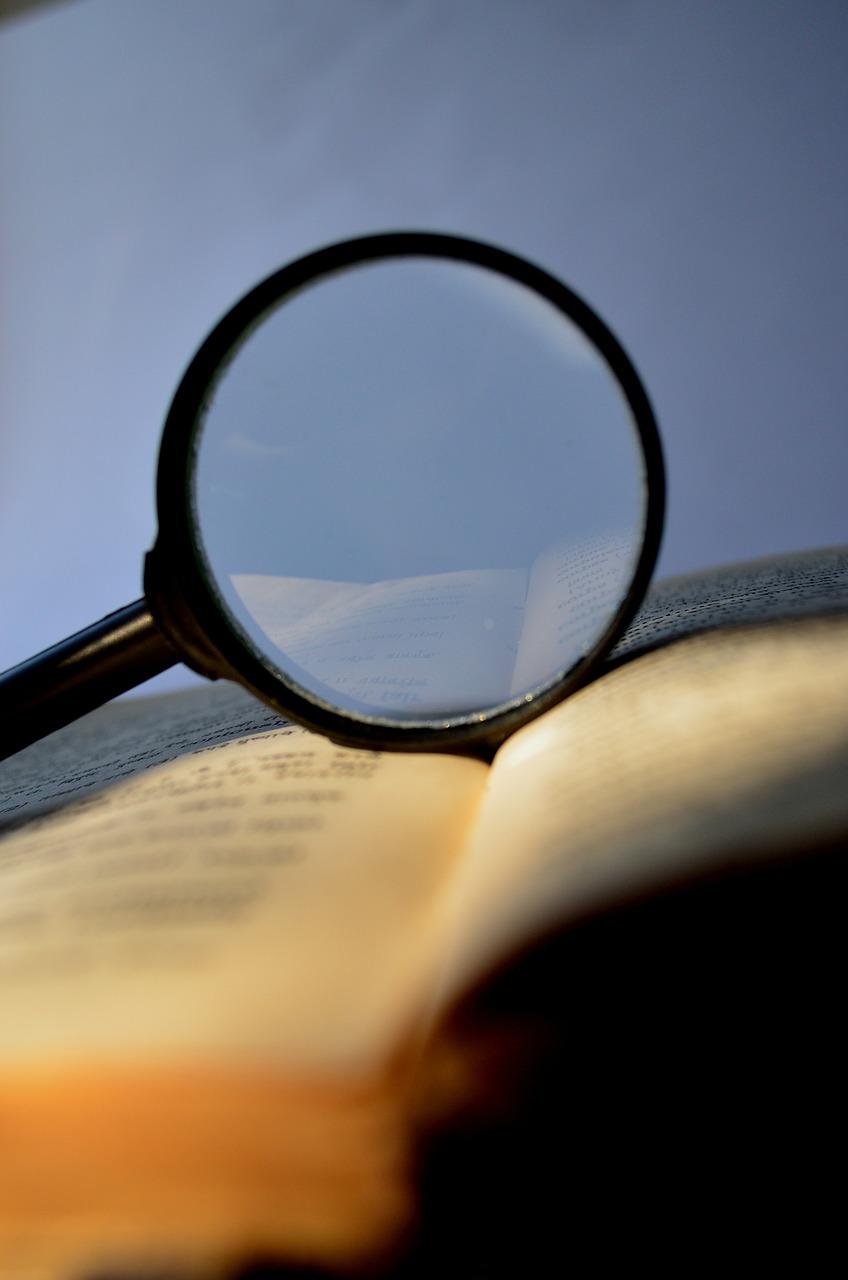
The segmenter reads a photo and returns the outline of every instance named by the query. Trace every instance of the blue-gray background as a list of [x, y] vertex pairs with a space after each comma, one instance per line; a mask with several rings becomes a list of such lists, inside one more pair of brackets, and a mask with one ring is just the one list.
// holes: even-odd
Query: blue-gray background
[[154, 533], [153, 479], [160, 426], [173, 388], [202, 334], [244, 289], [275, 266], [324, 242], [382, 228], [413, 227], [458, 232], [502, 243], [559, 274], [598, 309], [629, 349], [653, 397], [666, 447], [671, 497], [661, 570], [667, 573], [770, 552], [846, 540], [845, 479], [848, 468], [848, 218], [848, 9], [843, 0], [665, 0], [656, 3], [538, 0], [77, 0], [23, 10], [0, 25], [0, 274], [2, 457], [0, 476], [0, 666], [14, 662], [139, 595], [141, 555]]

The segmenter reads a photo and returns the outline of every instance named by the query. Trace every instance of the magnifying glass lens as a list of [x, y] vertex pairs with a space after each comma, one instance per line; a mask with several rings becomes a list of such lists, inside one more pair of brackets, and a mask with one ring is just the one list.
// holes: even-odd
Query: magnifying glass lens
[[242, 337], [214, 379], [195, 429], [189, 485], [191, 536], [209, 590], [253, 661], [310, 702], [355, 720], [390, 726], [451, 726], [479, 720], [540, 697], [596, 647], [629, 594], [646, 536], [647, 466], [633, 410], [605, 356], [561, 307], [520, 281], [478, 264], [434, 255], [380, 258], [321, 275], [267, 309]]

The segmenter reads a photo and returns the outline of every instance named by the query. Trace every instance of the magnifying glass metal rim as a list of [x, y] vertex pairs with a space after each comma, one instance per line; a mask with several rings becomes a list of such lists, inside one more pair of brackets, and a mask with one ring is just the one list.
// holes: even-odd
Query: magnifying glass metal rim
[[[562, 700], [588, 679], [632, 620], [650, 581], [660, 546], [665, 504], [665, 479], [660, 439], [650, 402], [631, 361], [609, 328], [579, 296], [544, 270], [503, 249], [468, 238], [432, 232], [406, 231], [375, 234], [334, 244], [297, 259], [261, 281], [225, 314], [202, 344], [187, 369], [172, 400], [162, 436], [157, 479], [158, 536], [145, 564], [145, 592], [152, 614], [164, 632], [202, 674], [233, 679], [246, 686], [278, 712], [345, 745], [413, 751], [474, 751], [495, 747], [520, 726]], [[445, 718], [428, 723], [389, 723], [330, 707], [268, 666], [232, 616], [210, 578], [195, 530], [193, 476], [205, 413], [222, 371], [260, 319], [305, 287], [346, 268], [399, 258], [452, 260], [488, 269], [532, 289], [579, 327], [606, 361], [630, 408], [645, 464], [646, 506], [643, 543], [627, 593], [592, 650], [544, 688], [517, 702], [453, 722]]]

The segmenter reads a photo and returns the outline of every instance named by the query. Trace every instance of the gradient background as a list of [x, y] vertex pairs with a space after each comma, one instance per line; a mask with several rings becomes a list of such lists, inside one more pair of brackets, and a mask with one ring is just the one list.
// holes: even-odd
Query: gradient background
[[[848, 9], [843, 0], [664, 0], [654, 3], [585, 0], [78, 0], [19, 9], [0, 24], [0, 276], [2, 460], [0, 467], [0, 667], [11, 664], [139, 595], [141, 556], [154, 537], [153, 483], [159, 432], [175, 382], [207, 329], [248, 286], [285, 261], [330, 240], [398, 226], [451, 231], [494, 241], [536, 260], [588, 298], [628, 348], [654, 400], [667, 454], [671, 498], [660, 573], [846, 539], [848, 452]], [[191, 676], [181, 668], [156, 684], [184, 684]]]

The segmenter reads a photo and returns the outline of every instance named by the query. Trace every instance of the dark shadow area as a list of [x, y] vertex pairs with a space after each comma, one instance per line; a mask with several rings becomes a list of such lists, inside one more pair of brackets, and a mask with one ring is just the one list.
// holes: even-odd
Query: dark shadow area
[[579, 1268], [578, 1274], [641, 1265], [650, 1273], [775, 1264], [842, 1256], [840, 1170], [844, 1143], [846, 1058], [842, 1025], [845, 973], [845, 846], [695, 884], [586, 924], [529, 951], [460, 1011], [453, 1027], [464, 1058], [478, 1063], [478, 1099], [434, 1130], [422, 1151], [422, 1233], [403, 1277], [540, 1275]]

